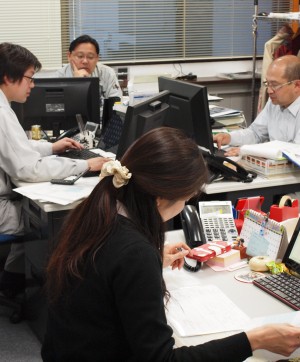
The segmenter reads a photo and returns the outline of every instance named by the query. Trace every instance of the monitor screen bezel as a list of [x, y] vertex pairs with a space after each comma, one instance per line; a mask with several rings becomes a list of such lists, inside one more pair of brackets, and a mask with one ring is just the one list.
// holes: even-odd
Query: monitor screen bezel
[[[61, 131], [65, 131], [74, 127], [77, 127], [76, 114], [81, 114], [84, 123], [91, 122], [100, 124], [100, 92], [99, 77], [48, 78], [37, 77], [33, 80], [35, 85], [26, 101], [22, 103], [11, 102], [11, 106], [17, 116], [20, 123], [25, 131], [30, 131], [32, 125], [39, 124], [44, 131], [52, 130], [57, 138]], [[64, 110], [52, 112], [46, 109], [54, 109], [61, 99], [64, 104]], [[53, 100], [53, 108], [51, 103]]]
[[206, 86], [190, 82], [162, 76], [159, 76], [158, 81], [159, 91], [169, 90], [170, 94], [170, 100], [174, 97], [186, 98], [191, 103], [191, 120], [192, 124], [188, 126], [193, 129], [193, 138], [198, 145], [213, 154], [214, 152], [214, 146], [212, 133], [211, 120], [209, 109], [208, 94]]
[[[123, 155], [132, 144], [137, 139], [145, 133], [150, 130], [164, 125], [167, 115], [169, 107], [168, 105], [169, 91], [163, 91], [156, 95], [134, 105], [128, 105], [126, 112], [122, 132], [117, 149], [116, 158], [120, 160]], [[157, 123], [159, 121], [159, 126]]]

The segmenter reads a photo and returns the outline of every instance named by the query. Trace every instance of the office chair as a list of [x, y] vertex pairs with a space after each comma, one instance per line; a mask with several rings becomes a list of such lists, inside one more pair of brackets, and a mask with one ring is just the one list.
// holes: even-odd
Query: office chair
[[105, 128], [102, 133], [98, 147], [106, 151], [114, 151], [114, 147], [116, 148], [119, 142], [123, 128], [123, 122], [120, 116], [115, 112], [113, 112], [112, 116], [108, 122], [107, 123]]
[[[9, 318], [11, 323], [18, 323], [23, 319], [25, 303], [25, 294], [19, 295], [13, 298], [8, 296], [7, 296], [1, 292], [0, 293], [0, 305], [7, 307], [13, 310]], [[23, 242], [25, 237], [21, 236], [9, 235], [5, 234], [0, 234], [0, 246], [5, 244], [9, 244], [17, 242]]]

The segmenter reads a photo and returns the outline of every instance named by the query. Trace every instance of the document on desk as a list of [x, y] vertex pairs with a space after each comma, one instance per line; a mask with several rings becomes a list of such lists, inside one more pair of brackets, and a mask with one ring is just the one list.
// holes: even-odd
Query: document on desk
[[[267, 159], [272, 159], [276, 160], [284, 158], [284, 153], [290, 156], [290, 160], [295, 163], [299, 165], [300, 145], [291, 142], [287, 142], [274, 140], [274, 141], [267, 142], [259, 144], [245, 145], [241, 146], [240, 151], [241, 156], [248, 155], [259, 157], [263, 157]], [[292, 159], [293, 157], [294, 154], [294, 160]]]
[[95, 186], [99, 181], [99, 177], [89, 177], [85, 178], [81, 178], [73, 185], [68, 186], [64, 185], [51, 184], [50, 182], [45, 182], [36, 184], [32, 184], [14, 189], [14, 191], [19, 193], [33, 200], [38, 200], [42, 202], [52, 202], [61, 205], [67, 205], [87, 197], [92, 191]]
[[217, 287], [213, 285], [208, 285], [204, 286], [196, 286], [176, 289], [171, 291], [171, 298], [167, 308], [167, 319], [179, 336], [184, 337], [232, 331], [244, 330], [250, 321], [249, 317], [243, 312]]

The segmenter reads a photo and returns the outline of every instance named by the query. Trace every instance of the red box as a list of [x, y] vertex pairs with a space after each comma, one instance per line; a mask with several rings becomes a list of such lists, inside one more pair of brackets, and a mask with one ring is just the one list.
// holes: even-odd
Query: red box
[[201, 262], [204, 262], [218, 255], [223, 254], [231, 250], [231, 246], [226, 242], [222, 241], [213, 241], [215, 242], [206, 243], [192, 249], [194, 254], [193, 256], [188, 256], [189, 258], [194, 259]]

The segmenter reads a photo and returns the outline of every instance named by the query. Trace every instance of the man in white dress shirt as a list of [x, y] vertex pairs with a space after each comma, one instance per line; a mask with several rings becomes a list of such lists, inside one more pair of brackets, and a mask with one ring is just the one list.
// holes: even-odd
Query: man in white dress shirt
[[[295, 143], [300, 145], [300, 58], [293, 55], [287, 55], [276, 59], [272, 62], [268, 68], [264, 84], [268, 91], [269, 100], [263, 109], [248, 128], [231, 132], [230, 134], [226, 133], [220, 133], [214, 136], [214, 140], [219, 147], [228, 144], [232, 146], [241, 146], [247, 144], [256, 144], [276, 140]], [[227, 151], [226, 156], [235, 156], [239, 154], [240, 147], [232, 147]]]
[[[36, 182], [49, 181], [53, 178], [63, 178], [80, 173], [87, 169], [99, 171], [107, 158], [96, 157], [88, 160], [78, 160], [61, 157], [55, 157], [51, 155], [61, 153], [69, 149], [83, 149], [82, 145], [71, 138], [64, 138], [54, 143], [29, 140], [10, 105], [12, 101], [21, 103], [25, 102], [34, 86], [34, 74], [41, 69], [41, 65], [37, 58], [27, 49], [19, 45], [3, 42], [0, 46], [0, 168], [0, 234], [19, 236], [24, 234], [23, 213], [21, 203], [14, 199], [11, 178], [29, 182]], [[0, 278], [0, 291], [8, 296], [12, 297], [25, 289], [25, 268], [24, 247], [23, 243], [13, 243]]]

